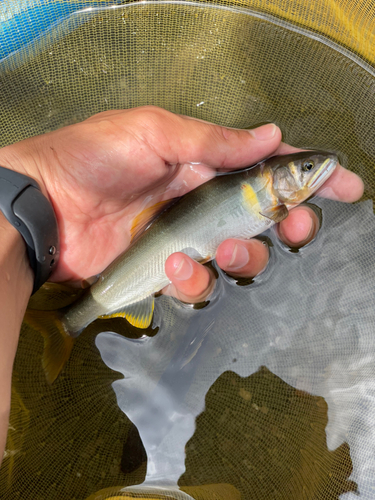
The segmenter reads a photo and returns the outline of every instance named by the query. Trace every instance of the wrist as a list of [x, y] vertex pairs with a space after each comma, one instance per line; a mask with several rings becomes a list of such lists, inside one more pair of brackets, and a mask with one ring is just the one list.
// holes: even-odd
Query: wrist
[[2, 394], [2, 385], [7, 379], [11, 371], [18, 341], [19, 333], [23, 319], [33, 287], [34, 278], [33, 273], [29, 264], [25, 243], [22, 237], [14, 227], [9, 223], [0, 211], [0, 328], [0, 394]]
[[[30, 265], [34, 274], [34, 282], [33, 293], [35, 293], [48, 278], [56, 267], [59, 257], [59, 237], [56, 217], [52, 205], [43, 193], [39, 184], [34, 178], [21, 172], [16, 168], [8, 168], [0, 165], [0, 210], [7, 221], [16, 228], [25, 241]], [[0, 161], [4, 157], [0, 155]], [[9, 163], [5, 159], [5, 164]]]
[[12, 226], [0, 211], [0, 292], [2, 295], [2, 290], [7, 290], [8, 292], [15, 292], [22, 303], [26, 301], [26, 305], [31, 294], [34, 278], [27, 254], [25, 242], [17, 229]]

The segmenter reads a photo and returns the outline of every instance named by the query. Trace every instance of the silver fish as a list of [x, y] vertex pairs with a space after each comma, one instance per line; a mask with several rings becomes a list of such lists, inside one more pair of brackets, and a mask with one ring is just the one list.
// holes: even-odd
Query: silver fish
[[46, 350], [44, 364], [49, 380], [58, 376], [49, 359], [58, 358], [51, 343], [59, 335], [69, 347], [65, 360], [69, 357], [73, 338], [79, 335], [87, 325], [99, 317], [123, 316], [134, 326], [145, 329], [151, 324], [154, 307], [154, 294], [170, 283], [164, 271], [165, 260], [174, 252], [182, 252], [198, 261], [205, 262], [213, 259], [220, 243], [229, 238], [250, 238], [260, 234], [277, 222], [286, 218], [290, 209], [307, 199], [325, 182], [335, 169], [338, 159], [334, 154], [316, 151], [310, 151], [283, 156], [273, 157], [250, 168], [218, 176], [182, 197], [161, 213], [136, 241], [104, 271], [97, 282], [89, 288], [84, 296], [66, 310], [58, 313], [53, 321], [45, 321], [42, 328], [35, 317], [31, 321], [37, 329], [41, 329], [46, 341]]

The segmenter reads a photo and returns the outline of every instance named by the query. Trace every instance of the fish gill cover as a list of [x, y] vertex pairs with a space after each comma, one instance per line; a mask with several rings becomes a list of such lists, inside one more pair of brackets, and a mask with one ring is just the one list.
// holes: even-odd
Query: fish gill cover
[[[248, 127], [272, 120], [282, 128], [284, 140], [296, 146], [336, 151], [343, 165], [358, 173], [365, 181], [365, 202], [349, 207], [336, 202], [319, 202], [324, 223], [316, 241], [297, 254], [291, 254], [273, 239], [270, 268], [263, 276], [243, 288], [220, 273], [217, 297], [203, 310], [186, 309], [165, 298], [159, 299], [155, 318], [161, 328], [143, 343], [125, 338], [138, 335], [117, 323], [96, 322], [77, 342], [68, 365], [54, 386], [48, 387], [39, 363], [43, 341], [38, 333], [24, 326], [15, 367], [11, 420], [6, 454], [0, 474], [1, 498], [67, 499], [134, 497], [159, 498], [283, 498], [356, 498], [356, 489], [364, 499], [372, 499], [375, 486], [374, 365], [374, 222], [372, 204], [375, 188], [374, 10], [370, 1], [335, 0], [314, 2], [261, 0], [206, 2], [12, 1], [0, 1], [1, 58], [0, 69], [1, 146], [85, 119], [98, 111], [150, 104], [227, 126]], [[121, 490], [149, 479], [156, 470], [166, 482], [178, 483], [182, 490]]]

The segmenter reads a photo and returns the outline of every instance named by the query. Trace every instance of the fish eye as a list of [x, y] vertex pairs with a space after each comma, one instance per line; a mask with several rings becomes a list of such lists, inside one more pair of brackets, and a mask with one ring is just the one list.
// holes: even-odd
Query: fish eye
[[311, 160], [307, 160], [309, 161], [305, 161], [302, 166], [302, 171], [305, 172], [311, 171], [314, 167], [315, 166], [313, 161]]

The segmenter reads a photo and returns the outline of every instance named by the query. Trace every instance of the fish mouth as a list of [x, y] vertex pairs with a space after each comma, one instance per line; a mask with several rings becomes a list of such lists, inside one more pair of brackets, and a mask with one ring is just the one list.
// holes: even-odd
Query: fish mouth
[[332, 155], [325, 160], [319, 168], [310, 179], [307, 183], [307, 188], [314, 190], [318, 189], [331, 175], [335, 169], [338, 163], [338, 158]]

